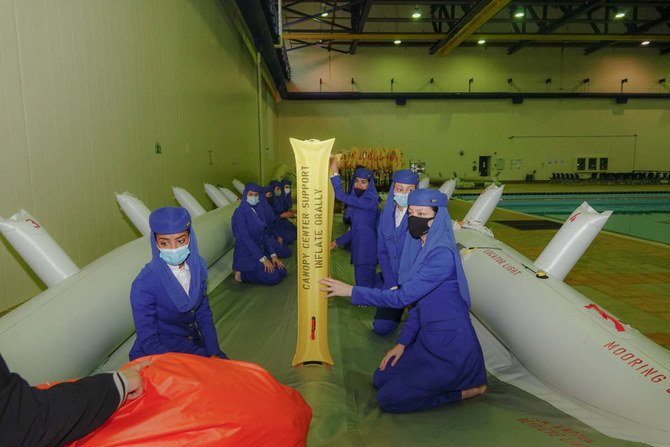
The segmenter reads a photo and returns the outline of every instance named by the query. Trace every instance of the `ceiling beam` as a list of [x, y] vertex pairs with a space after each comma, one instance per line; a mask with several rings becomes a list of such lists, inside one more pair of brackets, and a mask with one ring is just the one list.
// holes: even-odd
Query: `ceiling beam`
[[[647, 34], [634, 35], [630, 34], [548, 34], [544, 35], [530, 34], [500, 33], [478, 33], [469, 35], [465, 40], [470, 41], [475, 41], [482, 39], [489, 41], [527, 41], [550, 42], [596, 42], [614, 40], [628, 42], [633, 42], [645, 39], [655, 42], [670, 42], [670, 34], [661, 34], [657, 35]], [[285, 40], [300, 40], [307, 41], [330, 40], [346, 41], [350, 40], [371, 41], [392, 41], [397, 39], [411, 41], [429, 41], [441, 38], [445, 34], [437, 33], [358, 33], [336, 32], [308, 32], [286, 31], [282, 34]]]
[[447, 38], [442, 40], [431, 48], [431, 52], [441, 56], [445, 56], [458, 47], [458, 45], [478, 30], [508, 4], [511, 0], [490, 0], [487, 2], [481, 2], [471, 9], [466, 16], [471, 16], [468, 22], [461, 26], [455, 27]]
[[[332, 24], [332, 22], [328, 20], [324, 20], [321, 16], [322, 12], [320, 11], [315, 14], [307, 14], [289, 7], [284, 6], [283, 10], [291, 12], [300, 16], [300, 18], [284, 24], [284, 28], [290, 27], [292, 26], [306, 21], [315, 20], [330, 24]], [[344, 4], [331, 6], [324, 11], [325, 12], [329, 13], [329, 17], [335, 12], [349, 7], [356, 4], [364, 2], [369, 0], [356, 0]], [[346, 28], [341, 26], [339, 27]]]
[[[666, 22], [670, 22], [670, 8], [666, 8], [662, 9], [659, 9], [660, 17], [645, 23], [639, 26], [633, 25], [630, 28], [630, 35], [637, 35], [639, 40], [647, 40], [654, 41], [657, 39], [652, 39], [651, 36], [640, 34], [654, 27]], [[608, 39], [585, 49], [584, 51], [584, 55], [588, 55], [605, 48], [613, 45], [621, 39]]]
[[[360, 8], [361, 12], [355, 25], [355, 28], [352, 22], [352, 27], [356, 33], [361, 33], [363, 30], [367, 19], [372, 5], [372, 0], [366, 0]], [[355, 54], [358, 44], [358, 39], [354, 39], [351, 44], [349, 51], [350, 54]]]
[[[604, 5], [607, 0], [592, 0], [587, 2], [583, 5], [567, 12], [560, 18], [544, 26], [540, 25], [540, 34], [549, 34], [568, 23], [572, 19], [589, 12]], [[523, 41], [509, 48], [507, 52], [508, 55], [513, 54], [532, 43], [532, 41]]]

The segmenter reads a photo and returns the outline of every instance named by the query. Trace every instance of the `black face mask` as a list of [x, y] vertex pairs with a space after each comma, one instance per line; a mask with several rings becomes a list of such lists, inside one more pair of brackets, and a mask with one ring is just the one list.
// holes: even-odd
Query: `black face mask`
[[356, 188], [354, 188], [354, 191], [357, 197], [359, 197], [367, 190]]
[[427, 233], [429, 229], [428, 223], [435, 218], [433, 217], [424, 218], [416, 216], [408, 216], [408, 227], [410, 235], [415, 239], [419, 239], [423, 235]]

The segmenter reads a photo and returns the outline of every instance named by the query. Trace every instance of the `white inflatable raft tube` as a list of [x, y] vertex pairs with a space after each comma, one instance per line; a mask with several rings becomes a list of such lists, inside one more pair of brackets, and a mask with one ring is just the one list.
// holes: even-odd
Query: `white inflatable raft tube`
[[[149, 242], [144, 237], [125, 244], [96, 260], [65, 280], [43, 292], [0, 318], [0, 351], [12, 369], [33, 384], [82, 376], [90, 373], [111, 356], [114, 368], [126, 362], [134, 328], [129, 301], [130, 285], [140, 270], [151, 258]], [[208, 290], [220, 282], [231, 272], [232, 247], [234, 242], [230, 221], [234, 207], [215, 209], [192, 220], [197, 235], [200, 253], [209, 266]], [[123, 344], [125, 352], [115, 355], [115, 351]]]
[[439, 191], [446, 195], [450, 200], [456, 188], [456, 181], [453, 179], [451, 179], [446, 181], [440, 186]]
[[180, 205], [188, 211], [192, 218], [205, 214], [206, 210], [202, 206], [189, 192], [182, 188], [178, 187], [172, 187], [173, 193], [175, 198]]
[[223, 187], [219, 187], [219, 189], [224, 195], [228, 200], [230, 203], [234, 203], [238, 201], [239, 199], [236, 194], [227, 188]]
[[139, 199], [127, 191], [121, 194], [115, 193], [118, 202], [123, 211], [140, 233], [144, 236], [148, 236], [151, 232], [149, 222], [150, 211], [146, 205]]
[[205, 183], [204, 186], [206, 193], [218, 208], [224, 207], [230, 204], [231, 202], [221, 190], [215, 186], [207, 183]]
[[[472, 299], [472, 314], [521, 364], [543, 386], [544, 392], [536, 393], [537, 387], [523, 388], [608, 435], [655, 445], [670, 445], [670, 353], [556, 277], [538, 278], [535, 272], [540, 269], [530, 260], [500, 241], [477, 229], [456, 228], [454, 232], [460, 249]], [[547, 398], [547, 393], [561, 397], [556, 399]], [[491, 371], [489, 357], [486, 366]]]
[[243, 194], [245, 188], [245, 184], [240, 181], [237, 179], [233, 179], [232, 182], [233, 186], [238, 190], [240, 194]]
[[78, 267], [56, 241], [50, 235], [38, 220], [25, 210], [21, 209], [7, 220], [0, 217], [0, 231], [36, 274], [49, 288], [53, 286], [79, 271]]

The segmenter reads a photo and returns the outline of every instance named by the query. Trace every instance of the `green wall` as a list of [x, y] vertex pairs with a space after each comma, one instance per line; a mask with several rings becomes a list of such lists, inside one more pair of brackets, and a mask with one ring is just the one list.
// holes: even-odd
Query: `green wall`
[[[258, 98], [256, 62], [237, 31], [228, 6], [232, 1], [137, 0], [50, 2], [0, 0], [0, 186], [0, 216], [7, 218], [22, 207], [32, 213], [80, 267], [139, 235], [117, 205], [114, 192], [131, 191], [150, 208], [175, 204], [170, 186], [180, 186], [190, 191], [207, 210], [214, 206], [204, 193], [203, 182], [229, 186], [233, 176], [245, 181], [259, 178], [261, 146], [271, 153], [275, 117], [272, 97], [262, 87]], [[45, 287], [0, 236], [0, 312], [38, 294]], [[155, 143], [162, 145], [162, 154], [155, 154]]]
[[[534, 169], [538, 179], [546, 179], [554, 172], [574, 172], [577, 156], [609, 157], [609, 171], [656, 169], [670, 170], [667, 133], [670, 128], [670, 100], [631, 99], [627, 104], [616, 104], [613, 99], [528, 99], [522, 104], [513, 104], [508, 100], [409, 100], [404, 107], [391, 100], [325, 101], [283, 101], [278, 108], [277, 148], [282, 159], [292, 159], [288, 138], [336, 138], [336, 148], [347, 149], [353, 146], [401, 147], [407, 159], [425, 160], [430, 176], [448, 178], [455, 172], [462, 177], [478, 176], [471, 168], [480, 156], [491, 156], [493, 161], [503, 159], [500, 180], [521, 180]], [[584, 57], [578, 49], [526, 49], [508, 57], [503, 49], [460, 49], [445, 57], [430, 56], [425, 49], [359, 49], [355, 56], [327, 52], [321, 49], [302, 49], [290, 53], [293, 76], [292, 91], [427, 92], [468, 92], [468, 79], [473, 78], [472, 92], [620, 92], [622, 78], [630, 79], [624, 86], [624, 92], [669, 93], [668, 87], [657, 80], [670, 77], [670, 59], [647, 49], [610, 49]], [[581, 83], [584, 78], [591, 78], [588, 84]]]

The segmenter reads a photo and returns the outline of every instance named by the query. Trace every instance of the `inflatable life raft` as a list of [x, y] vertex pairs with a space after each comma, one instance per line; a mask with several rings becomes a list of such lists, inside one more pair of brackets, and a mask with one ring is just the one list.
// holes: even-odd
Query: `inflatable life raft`
[[471, 293], [473, 321], [484, 349], [487, 369], [499, 378], [535, 395], [610, 436], [657, 445], [670, 445], [670, 352], [646, 337], [612, 313], [562, 281], [603, 226], [611, 212], [597, 213], [585, 203], [575, 210], [535, 262], [500, 241], [483, 225], [491, 214], [502, 193], [502, 188], [493, 186], [484, 191], [472, 207], [464, 221], [454, 223], [454, 230]]

